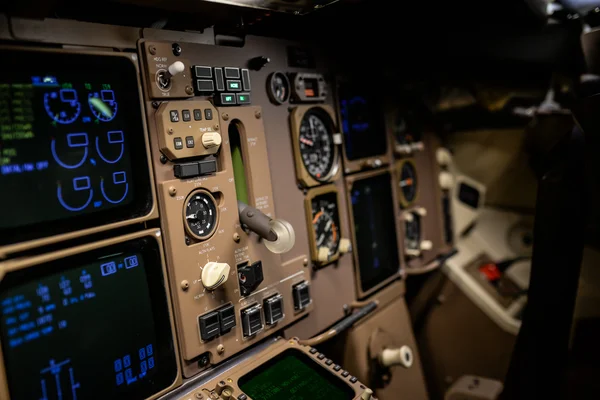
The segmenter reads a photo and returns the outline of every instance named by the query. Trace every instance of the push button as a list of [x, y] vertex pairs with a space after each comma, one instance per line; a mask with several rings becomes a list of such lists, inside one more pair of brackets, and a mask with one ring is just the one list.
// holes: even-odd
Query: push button
[[249, 93], [236, 93], [237, 103], [241, 105], [247, 104], [250, 104], [251, 102]]
[[339, 365], [335, 365], [334, 367], [334, 371], [335, 371], [337, 372], [341, 370], [341, 366]]
[[320, 360], [323, 360], [325, 357], [325, 355], [321, 353], [322, 354], [320, 354], [316, 357]]
[[230, 304], [218, 310], [220, 323], [220, 328], [222, 333], [227, 332], [236, 326], [234, 305]]
[[348, 371], [344, 371], [343, 370], [342, 375], [344, 378], [349, 376], [349, 372]]
[[203, 120], [202, 119], [202, 111], [199, 109], [194, 109], [193, 112], [194, 116], [194, 120], [197, 121]]
[[357, 378], [353, 376], [353, 377], [350, 378], [350, 382], [352, 383], [356, 383], [358, 380]]
[[318, 350], [315, 348], [311, 348], [310, 352], [309, 350], [310, 354], [314, 354], [317, 353]]
[[242, 89], [242, 85], [240, 80], [227, 80], [227, 90], [232, 91], [241, 91]]
[[195, 163], [178, 164], [174, 166], [174, 174], [176, 178], [181, 179], [185, 179], [195, 177], [200, 175], [199, 163], [193, 162]]
[[195, 144], [194, 139], [192, 136], [188, 136], [187, 138], [186, 136], [186, 147], [189, 148], [194, 148]]
[[217, 91], [224, 91], [225, 89], [224, 81], [223, 70], [222, 68], [214, 68], [215, 79], [216, 87]]
[[237, 398], [237, 400], [246, 400], [248, 399], [247, 395], [242, 393], [243, 394], [240, 394]]
[[212, 120], [213, 118], [213, 116], [212, 109], [205, 109], [204, 111], [205, 119], [208, 120]]
[[309, 286], [307, 282], [303, 281], [293, 287], [292, 291], [294, 302], [294, 309], [297, 311], [303, 310], [306, 307], [311, 303], [310, 293], [309, 290]]
[[236, 103], [236, 98], [234, 94], [230, 93], [221, 93], [220, 96], [220, 101], [221, 105], [235, 105]]
[[179, 122], [179, 112], [176, 110], [171, 110], [170, 113], [170, 121], [173, 122]]
[[174, 146], [176, 150], [179, 150], [183, 149], [183, 142], [181, 137], [178, 137], [174, 138]]
[[189, 110], [182, 110], [182, 118], [184, 122], [188, 122], [191, 121], [191, 115]]
[[259, 332], [263, 329], [263, 325], [259, 305], [255, 305], [241, 311], [243, 334], [246, 338], [247, 337], [253, 336]]
[[196, 79], [197, 78], [205, 78], [209, 79], [212, 78], [212, 68], [209, 66], [194, 66], [194, 71]]
[[213, 92], [214, 90], [214, 84], [212, 80], [203, 80], [198, 79], [196, 82], [197, 91], [200, 92]]
[[239, 79], [240, 77], [240, 72], [239, 68], [230, 67], [226, 67], [224, 68], [225, 74], [225, 78], [230, 79]]
[[217, 312], [211, 312], [199, 317], [200, 334], [203, 341], [208, 341], [219, 335], [220, 331], [220, 324], [219, 317]]
[[264, 300], [263, 308], [264, 308], [265, 321], [267, 325], [272, 325], [276, 323], [280, 320], [284, 318], [283, 309], [283, 300], [281, 295], [277, 294]]
[[330, 359], [326, 360], [325, 364], [328, 366], [332, 365], [333, 363], [334, 362]]
[[250, 81], [249, 70], [247, 69], [242, 69], [242, 74], [243, 90], [246, 91], [250, 91], [251, 89]]

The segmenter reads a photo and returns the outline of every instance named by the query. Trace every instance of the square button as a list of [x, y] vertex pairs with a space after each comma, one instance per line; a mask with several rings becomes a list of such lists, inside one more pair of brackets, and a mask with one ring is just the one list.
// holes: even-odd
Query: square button
[[350, 378], [350, 382], [352, 383], [356, 383], [358, 380], [357, 378], [353, 376], [353, 377]]
[[191, 115], [189, 110], [182, 110], [182, 118], [184, 122], [188, 122], [191, 121]]
[[196, 87], [198, 92], [213, 92], [214, 90], [214, 84], [212, 80], [207, 80], [197, 79], [196, 82]]
[[246, 104], [250, 104], [251, 100], [250, 99], [250, 94], [248, 93], [237, 93], [236, 95], [237, 101], [237, 103], [241, 105]]
[[235, 105], [236, 103], [236, 98], [234, 94], [230, 93], [221, 93], [220, 96], [220, 101], [221, 105]]
[[208, 79], [212, 78], [212, 68], [209, 66], [194, 66], [194, 71], [196, 78], [208, 78]]
[[187, 137], [186, 138], [186, 147], [189, 148], [194, 148], [195, 145], [194, 138], [195, 137], [189, 136]]
[[349, 372], [347, 371], [343, 371], [342, 374], [343, 377], [347, 377], [349, 376]]
[[179, 112], [176, 110], [171, 110], [170, 113], [170, 121], [173, 122], [179, 122]]
[[202, 119], [202, 111], [199, 109], [194, 109], [193, 112], [194, 116], [194, 120], [197, 121], [203, 120]]
[[327, 366], [329, 366], [333, 364], [333, 361], [331, 359], [327, 359], [329, 360], [325, 360], [327, 361], [325, 362]]
[[322, 353], [317, 356], [317, 357], [319, 360], [323, 360], [325, 358], [324, 353], [323, 355]]
[[230, 67], [226, 67], [224, 68], [225, 76], [226, 78], [231, 79], [231, 78], [235, 79], [239, 79], [240, 77], [240, 72], [239, 68]]
[[317, 353], [318, 350], [315, 348], [311, 348], [310, 350], [310, 354], [314, 354]]
[[227, 80], [227, 81], [226, 89], [229, 91], [241, 91], [242, 89], [242, 84], [240, 80]]
[[212, 109], [205, 109], [204, 111], [205, 119], [208, 120], [212, 120], [213, 118], [213, 116]]
[[341, 366], [339, 365], [335, 365], [334, 367], [334, 371], [335, 371], [337, 372], [341, 370]]
[[174, 146], [176, 150], [179, 150], [183, 149], [183, 142], [181, 137], [178, 137], [174, 138]]

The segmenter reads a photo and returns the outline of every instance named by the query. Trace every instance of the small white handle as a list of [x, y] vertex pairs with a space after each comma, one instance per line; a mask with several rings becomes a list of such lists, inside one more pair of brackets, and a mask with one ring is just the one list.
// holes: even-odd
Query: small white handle
[[412, 349], [408, 346], [405, 345], [401, 347], [396, 349], [384, 349], [381, 353], [379, 359], [381, 365], [385, 367], [389, 367], [397, 365], [400, 365], [406, 368], [410, 368], [413, 364], [413, 356]]
[[171, 76], [175, 76], [175, 75], [180, 73], [184, 71], [185, 70], [185, 66], [183, 62], [179, 61], [176, 61], [168, 67], [168, 71]]

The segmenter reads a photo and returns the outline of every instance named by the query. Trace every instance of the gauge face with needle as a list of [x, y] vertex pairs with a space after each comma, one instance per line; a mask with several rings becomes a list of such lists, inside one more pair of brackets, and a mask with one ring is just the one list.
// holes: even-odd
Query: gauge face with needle
[[315, 241], [317, 252], [322, 248], [328, 249], [328, 257], [330, 258], [335, 255], [338, 251], [340, 240], [340, 233], [339, 229], [340, 225], [336, 192], [328, 192], [314, 197], [311, 202], [312, 216], [312, 225], [314, 232]]
[[308, 174], [316, 180], [322, 182], [326, 181], [332, 177], [336, 171], [337, 152], [333, 137], [333, 124], [328, 114], [324, 112], [320, 112], [320, 109], [315, 108], [306, 112], [301, 122], [299, 132], [299, 144], [301, 159]]
[[184, 219], [186, 230], [194, 237], [200, 240], [204, 240], [210, 237], [215, 231], [217, 224], [217, 208], [215, 199], [211, 194], [203, 190], [199, 190], [191, 194], [186, 201], [184, 212]]
[[400, 177], [399, 181], [400, 197], [400, 201], [403, 207], [407, 207], [411, 205], [416, 199], [417, 195], [417, 183], [418, 183], [416, 170], [415, 165], [411, 160], [406, 160], [402, 162], [399, 173]]
[[274, 72], [267, 78], [267, 92], [272, 102], [277, 105], [282, 104], [288, 100], [290, 95], [290, 85], [289, 81], [287, 77], [284, 73], [280, 72]]

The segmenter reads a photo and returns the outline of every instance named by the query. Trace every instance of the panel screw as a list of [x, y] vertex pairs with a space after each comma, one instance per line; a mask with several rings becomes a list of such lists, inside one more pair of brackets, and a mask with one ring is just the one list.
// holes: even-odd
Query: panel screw
[[193, 88], [189, 85], [185, 87], [185, 90], [186, 94], [191, 95], [194, 93]]
[[177, 190], [174, 186], [170, 186], [168, 190], [171, 197], [175, 196], [177, 194]]
[[258, 119], [262, 118], [261, 117], [261, 112], [257, 110], [255, 113], [255, 117]]
[[229, 115], [227, 113], [223, 113], [222, 115], [222, 119], [225, 121], [227, 121], [229, 119]]
[[219, 346], [218, 344], [217, 350], [218, 354], [223, 354], [225, 350], [225, 348], [221, 343]]
[[168, 131], [169, 134], [173, 134], [174, 132], [173, 128], [169, 128]]
[[200, 392], [196, 392], [198, 393], [195, 393], [195, 398], [198, 399], [202, 399], [203, 397], [203, 396]]
[[216, 131], [219, 129], [219, 125], [215, 124], [213, 127], [213, 130]]
[[167, 159], [162, 153], [160, 156], [160, 161], [162, 164], [166, 164], [168, 160]]
[[236, 243], [240, 241], [240, 236], [237, 232], [233, 234], [233, 239]]
[[149, 46], [148, 51], [149, 49], [150, 54], [155, 55], [156, 53], [156, 47], [154, 45], [150, 45], [152, 46]]
[[203, 354], [200, 358], [198, 364], [203, 367], [208, 365], [209, 363], [209, 359], [207, 354]]
[[184, 291], [188, 290], [189, 286], [189, 282], [187, 280], [183, 280], [181, 283], [181, 287]]
[[182, 49], [180, 45], [176, 43], [173, 43], [172, 46], [172, 50], [174, 55], [177, 56], [181, 55], [182, 51]]
[[158, 103], [160, 102], [154, 101], [152, 103], [152, 107], [156, 109], [158, 108], [160, 104]]
[[308, 266], [309, 261], [307, 260], [309, 259], [305, 258], [303, 260], [303, 264], [305, 267]]

